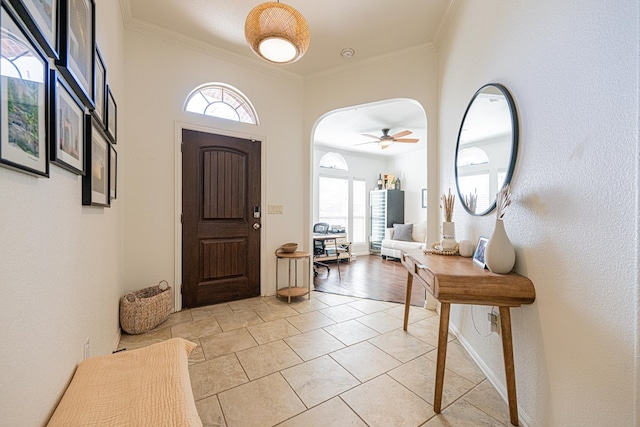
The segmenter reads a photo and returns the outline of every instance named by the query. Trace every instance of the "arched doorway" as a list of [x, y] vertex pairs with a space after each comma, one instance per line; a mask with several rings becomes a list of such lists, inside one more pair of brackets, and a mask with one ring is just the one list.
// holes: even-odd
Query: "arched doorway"
[[[422, 203], [422, 194], [427, 185], [427, 119], [423, 107], [415, 100], [403, 98], [386, 100], [339, 109], [328, 112], [319, 118], [314, 127], [312, 139], [312, 223], [337, 221], [337, 228], [344, 227], [347, 241], [351, 242], [351, 252], [357, 256], [371, 255], [369, 201], [370, 191], [376, 189], [378, 178], [382, 175], [389, 174], [400, 180], [399, 186], [404, 192], [405, 222], [423, 223], [427, 218], [427, 210]], [[343, 188], [348, 194], [339, 201], [347, 204], [338, 210], [347, 214], [328, 215], [324, 203], [338, 203], [328, 196], [324, 197], [322, 188]], [[320, 167], [320, 158], [333, 151], [345, 159], [348, 171]], [[416, 142], [400, 142], [382, 143], [377, 137], [382, 137], [401, 133], [400, 139], [417, 139]], [[338, 185], [323, 185], [325, 181], [340, 181]], [[329, 211], [339, 211], [332, 206]]]

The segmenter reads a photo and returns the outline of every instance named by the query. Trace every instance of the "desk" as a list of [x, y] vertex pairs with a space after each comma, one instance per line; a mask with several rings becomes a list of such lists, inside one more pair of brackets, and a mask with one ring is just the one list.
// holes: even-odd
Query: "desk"
[[510, 416], [510, 420], [513, 425], [518, 425], [518, 417], [510, 313], [510, 307], [518, 307], [523, 304], [531, 304], [535, 299], [535, 290], [533, 284], [528, 278], [512, 273], [505, 275], [494, 274], [474, 264], [471, 259], [457, 256], [446, 256], [431, 254], [424, 254], [422, 250], [416, 249], [402, 254], [402, 263], [408, 271], [407, 280], [403, 329], [407, 331], [412, 285], [415, 277], [441, 304], [434, 399], [434, 411], [440, 414], [441, 408], [449, 323], [450, 303], [499, 306], [502, 335], [502, 342]]
[[[292, 253], [278, 252], [276, 250], [276, 296], [284, 296], [288, 297], [288, 303], [291, 303], [291, 297], [298, 297], [308, 295], [308, 299], [310, 299], [310, 278], [307, 276], [307, 288], [298, 286], [297, 262], [301, 259], [308, 259], [309, 271], [311, 271], [311, 252], [303, 252], [297, 251]], [[279, 272], [279, 259], [288, 259], [288, 286], [285, 288], [278, 289], [279, 284], [278, 280]], [[293, 288], [291, 285], [291, 264], [294, 260], [294, 272], [295, 280]]]
[[338, 240], [345, 237], [345, 234], [314, 234], [313, 237], [314, 241], [323, 241], [325, 248], [328, 241], [333, 241], [333, 244], [335, 252], [336, 261], [340, 279], [341, 279], [340, 265], [340, 254]]

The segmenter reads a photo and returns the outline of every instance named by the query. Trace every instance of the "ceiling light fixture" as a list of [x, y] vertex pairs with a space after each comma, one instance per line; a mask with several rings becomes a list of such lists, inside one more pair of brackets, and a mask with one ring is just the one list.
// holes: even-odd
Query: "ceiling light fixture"
[[295, 9], [290, 6], [276, 2], [265, 2], [255, 7], [248, 15], [245, 24], [245, 37], [254, 53], [267, 61], [280, 64], [296, 62], [303, 56], [308, 48], [310, 40], [308, 25], [304, 17]]

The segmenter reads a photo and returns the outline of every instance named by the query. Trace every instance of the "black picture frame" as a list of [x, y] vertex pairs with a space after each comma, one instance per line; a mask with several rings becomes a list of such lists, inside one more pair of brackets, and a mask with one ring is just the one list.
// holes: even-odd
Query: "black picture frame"
[[110, 207], [109, 173], [110, 169], [109, 163], [110, 157], [110, 143], [99, 123], [95, 119], [91, 119], [91, 124], [88, 128], [86, 138], [87, 143], [86, 148], [86, 172], [82, 180], [82, 204], [86, 206], [91, 206]]
[[106, 110], [106, 118], [107, 122], [106, 125], [105, 130], [108, 136], [113, 144], [117, 144], [117, 105], [114, 98], [110, 85], [107, 85]]
[[50, 70], [50, 83], [51, 87], [50, 96], [50, 158], [51, 162], [67, 170], [80, 175], [85, 175], [85, 165], [86, 129], [90, 124], [90, 120], [85, 111], [85, 107], [64, 80], [61, 75], [54, 70]]
[[[1, 39], [0, 50], [3, 60], [0, 65], [0, 165], [23, 172], [39, 176], [49, 177], [49, 138], [48, 115], [49, 65], [48, 60], [23, 26], [8, 3], [2, 0], [0, 13]], [[33, 66], [33, 59], [40, 62], [41, 68]], [[21, 71], [21, 67], [28, 67], [29, 73]], [[5, 48], [11, 51], [4, 52]]]
[[485, 251], [486, 245], [488, 241], [488, 238], [480, 236], [473, 257], [473, 262], [485, 269], [486, 266], [485, 261]]
[[15, 10], [47, 56], [55, 59], [59, 59], [58, 48], [58, 23], [59, 0], [8, 0], [15, 9]]
[[104, 129], [106, 126], [106, 106], [107, 70], [103, 58], [98, 48], [96, 46], [95, 57], [95, 67], [94, 90], [94, 103], [95, 107], [93, 111], [94, 116], [102, 126]]
[[109, 176], [110, 180], [109, 184], [110, 192], [110, 199], [112, 200], [117, 198], [117, 152], [112, 144], [110, 144], [110, 149], [109, 172], [110, 170]]
[[59, 0], [60, 15], [59, 26], [59, 57], [56, 61], [59, 70], [85, 106], [91, 109], [95, 109], [94, 93], [95, 53], [96, 49], [95, 36], [95, 5], [94, 0]]

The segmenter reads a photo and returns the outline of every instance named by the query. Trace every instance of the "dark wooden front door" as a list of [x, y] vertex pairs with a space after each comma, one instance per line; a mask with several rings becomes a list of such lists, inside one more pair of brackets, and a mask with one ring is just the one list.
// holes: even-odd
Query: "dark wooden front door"
[[183, 307], [187, 308], [213, 304], [252, 297], [260, 295], [260, 217], [255, 218], [254, 213], [260, 206], [260, 146], [260, 142], [184, 129], [182, 151], [182, 205], [183, 210], [182, 229]]

